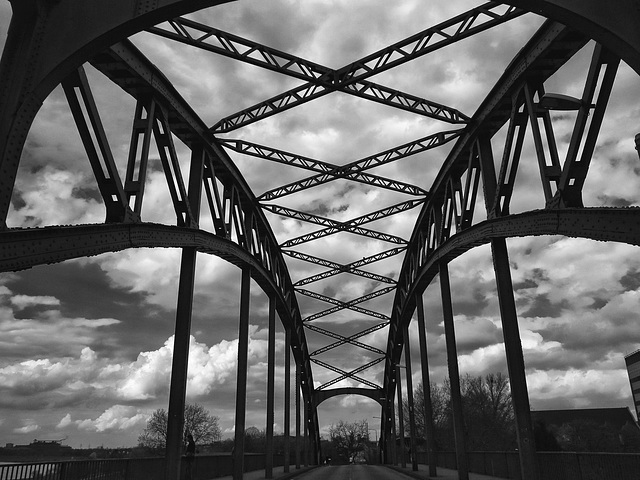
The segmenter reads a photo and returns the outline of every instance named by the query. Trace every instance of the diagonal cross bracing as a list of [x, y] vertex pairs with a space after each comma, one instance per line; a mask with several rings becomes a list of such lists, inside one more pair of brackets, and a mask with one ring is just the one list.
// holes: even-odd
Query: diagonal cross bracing
[[386, 357], [380, 357], [369, 362], [349, 372], [347, 372], [315, 358], [310, 359], [312, 362], [324, 367], [337, 373], [341, 374], [341, 376], [317, 387], [316, 390], [320, 390], [339, 382], [347, 378], [352, 378], [373, 388], [380, 388], [379, 386], [367, 380], [357, 376], [357, 374], [383, 361]]
[[[285, 105], [289, 108], [294, 105], [284, 99], [288, 97], [306, 101], [312, 99], [304, 95], [300, 96], [299, 92], [321, 85], [321, 90], [316, 90], [317, 96], [322, 96], [340, 88], [336, 83], [337, 71], [304, 59], [266, 46], [241, 37], [183, 17], [178, 17], [169, 21], [167, 26], [160, 25], [149, 28], [149, 32], [166, 38], [297, 78], [308, 81], [310, 83], [284, 93], [281, 98], [275, 97], [265, 103]], [[422, 98], [369, 82], [356, 82], [345, 86], [345, 92], [374, 101], [451, 123], [466, 123], [470, 118], [457, 110]], [[245, 122], [229, 121], [229, 116], [212, 128], [217, 132], [222, 132], [242, 126]], [[264, 117], [277, 112], [269, 113], [259, 105], [250, 109], [263, 112]], [[236, 114], [235, 118], [245, 116]]]
[[443, 145], [456, 138], [461, 134], [461, 130], [455, 130], [435, 133], [422, 138], [364, 158], [335, 168], [330, 172], [315, 175], [272, 190], [264, 193], [258, 199], [264, 201], [275, 199], [329, 182], [339, 178], [347, 178], [351, 175], [405, 158]]
[[317, 160], [265, 146], [241, 140], [221, 140], [221, 143], [225, 146], [236, 152], [288, 165], [324, 173], [332, 173], [338, 175], [342, 178], [393, 190], [412, 195], [422, 196], [428, 193], [423, 189], [417, 186], [382, 177], [375, 175], [358, 172], [349, 173], [345, 175], [340, 175], [336, 173], [341, 167], [330, 163]]
[[[286, 208], [281, 206], [264, 204], [263, 208], [277, 214], [327, 226], [327, 228], [288, 240], [281, 245], [284, 247], [289, 247], [324, 237], [343, 231], [358, 233], [356, 227], [363, 224], [371, 222], [414, 208], [422, 203], [422, 200], [413, 200], [404, 202], [346, 221], [340, 222]], [[382, 233], [367, 230], [369, 237], [371, 233], [376, 234], [377, 238], [381, 238]]]
[[382, 252], [345, 265], [330, 261], [292, 250], [282, 250], [283, 254], [308, 262], [329, 267], [332, 269], [310, 277], [300, 280], [293, 285], [298, 286], [307, 284], [345, 272], [358, 275], [385, 283], [396, 284], [394, 279], [375, 274], [358, 269], [357, 267], [376, 262], [389, 257], [394, 256], [404, 251], [405, 247], [399, 247]]
[[329, 337], [334, 338], [339, 340], [359, 347], [377, 354], [383, 355], [386, 353], [379, 349], [350, 338], [344, 336], [328, 330], [322, 328], [315, 325], [306, 324], [305, 327], [313, 331]]
[[310, 357], [315, 356], [321, 354], [345, 344], [346, 343], [350, 343], [350, 340], [354, 340], [357, 339], [381, 329], [389, 325], [389, 322], [383, 322], [368, 328], [367, 329], [357, 333], [338, 341], [326, 346], [316, 350], [310, 353]]
[[296, 289], [297, 292], [315, 299], [336, 305], [336, 307], [328, 310], [323, 311], [305, 318], [302, 322], [309, 322], [316, 319], [338, 311], [344, 309], [349, 309], [368, 315], [385, 320], [389, 320], [388, 316], [366, 309], [356, 306], [356, 305], [385, 294], [395, 290], [395, 286], [389, 286], [347, 302], [343, 302], [339, 300], [304, 289]]
[[[409, 110], [408, 106], [417, 101], [399, 92], [389, 95], [389, 90], [382, 86], [362, 83], [364, 79], [392, 68], [486, 30], [526, 13], [512, 6], [505, 6], [499, 2], [491, 1], [416, 34], [333, 72], [332, 84], [328, 87], [310, 83], [297, 87], [223, 119], [210, 129], [217, 133], [225, 133], [327, 94], [336, 90], [359, 95], [374, 101]], [[415, 113], [425, 115], [448, 122], [465, 123], [470, 119], [457, 110], [442, 106], [446, 113], [443, 117], [437, 104], [432, 104], [438, 114], [432, 114], [431, 107], [425, 109], [423, 104], [432, 103], [425, 100], [417, 102], [418, 108], [410, 109]]]
[[338, 70], [337, 80], [339, 84], [361, 80], [370, 76], [375, 75], [443, 47], [491, 28], [507, 21], [523, 15], [525, 11], [512, 6], [506, 6], [500, 2], [491, 1], [454, 17], [374, 53]]

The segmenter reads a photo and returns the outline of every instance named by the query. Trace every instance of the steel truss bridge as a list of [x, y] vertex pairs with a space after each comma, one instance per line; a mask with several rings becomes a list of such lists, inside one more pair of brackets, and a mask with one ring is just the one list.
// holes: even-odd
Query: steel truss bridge
[[[526, 380], [506, 243], [507, 238], [540, 235], [561, 235], [640, 245], [640, 211], [635, 208], [604, 208], [584, 205], [582, 194], [620, 60], [640, 74], [640, 6], [636, 0], [605, 2], [598, 0], [516, 0], [485, 3], [335, 70], [196, 21], [185, 15], [227, 2], [219, 0], [11, 0], [13, 14], [0, 69], [0, 269], [7, 272], [74, 258], [141, 247], [173, 247], [182, 249], [166, 463], [167, 478], [178, 478], [196, 252], [219, 256], [242, 270], [236, 425], [244, 425], [250, 278], [269, 296], [271, 333], [277, 314], [286, 332], [287, 346], [295, 359], [299, 413], [302, 405], [314, 462], [319, 458], [318, 405], [335, 395], [360, 394], [376, 400], [382, 408], [381, 433], [385, 459], [391, 459], [395, 445], [395, 398], [400, 389], [400, 365], [404, 354], [407, 389], [412, 390], [407, 326], [417, 312], [423, 363], [427, 359], [422, 294], [437, 275], [440, 283], [457, 438], [462, 430], [457, 364], [448, 262], [479, 245], [491, 245], [516, 422], [523, 480], [538, 478]], [[28, 133], [46, 97], [62, 84], [106, 211], [104, 223], [25, 229], [6, 226], [14, 185]], [[236, 130], [337, 91], [441, 122], [441, 130], [392, 149], [339, 165], [230, 136]], [[514, 58], [475, 112], [466, 112], [368, 80], [374, 76], [525, 15], [547, 18]], [[294, 78], [300, 85], [207, 125], [159, 69], [128, 38], [141, 31]], [[409, 199], [348, 220], [336, 220], [276, 203], [280, 198], [337, 180], [349, 181], [401, 193]], [[87, 63], [136, 100], [126, 172], [118, 171], [85, 71]], [[304, 178], [256, 195], [231, 158], [237, 153], [309, 171]], [[149, 223], [143, 216], [151, 142], [156, 144], [177, 220], [171, 225]], [[447, 145], [448, 151], [430, 185], [417, 185], [373, 174], [372, 169]], [[374, 254], [346, 263], [303, 252], [312, 241], [345, 232], [391, 245]], [[510, 212], [525, 139], [534, 141], [542, 209], [516, 213]], [[589, 42], [596, 42], [581, 98], [572, 98], [545, 91], [545, 82]], [[309, 284], [341, 274], [361, 276], [381, 288], [347, 302], [312, 291]], [[318, 319], [347, 309], [376, 320], [369, 328], [346, 335], [318, 325]], [[566, 157], [560, 159], [550, 112], [555, 109], [577, 112]], [[410, 239], [371, 228], [367, 224], [414, 209], [418, 212]], [[346, 369], [321, 360], [322, 354], [345, 344], [368, 352], [373, 360]], [[319, 230], [278, 242], [270, 225], [269, 214], [321, 226]], [[321, 273], [293, 282], [287, 264], [295, 259], [325, 268]], [[273, 436], [274, 346], [271, 335], [266, 435]], [[400, 273], [393, 278], [369, 271], [366, 266], [394, 257], [402, 262]], [[300, 309], [301, 295], [330, 304], [330, 308], [311, 314]], [[190, 151], [188, 182], [181, 168], [175, 144], [179, 139]], [[366, 335], [387, 328], [387, 347], [383, 350], [366, 343]], [[330, 338], [330, 343], [314, 352], [308, 349], [307, 332]], [[242, 477], [243, 434], [240, 428], [236, 437], [236, 477]], [[313, 372], [320, 367], [335, 372], [335, 379], [320, 385], [313, 382]], [[386, 312], [366, 308], [361, 304], [386, 294], [389, 300]], [[366, 379], [366, 371], [376, 365], [385, 365], [382, 384]], [[465, 478], [467, 468], [462, 444], [458, 444], [459, 478]], [[345, 380], [353, 380], [359, 387], [329, 388]], [[433, 432], [427, 429], [428, 454], [433, 455]], [[429, 365], [423, 368], [423, 385], [429, 385]], [[285, 431], [289, 432], [288, 403], [285, 407]], [[286, 399], [292, 385], [286, 380]], [[432, 414], [426, 401], [426, 419]]]

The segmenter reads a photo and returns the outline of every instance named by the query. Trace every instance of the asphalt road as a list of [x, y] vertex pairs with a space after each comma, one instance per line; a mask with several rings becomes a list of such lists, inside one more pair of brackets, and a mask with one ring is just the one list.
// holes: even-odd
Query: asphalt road
[[323, 480], [327, 479], [334, 480], [406, 480], [412, 478], [396, 471], [383, 466], [369, 465], [343, 465], [341, 466], [323, 466], [315, 469], [294, 478], [302, 480]]

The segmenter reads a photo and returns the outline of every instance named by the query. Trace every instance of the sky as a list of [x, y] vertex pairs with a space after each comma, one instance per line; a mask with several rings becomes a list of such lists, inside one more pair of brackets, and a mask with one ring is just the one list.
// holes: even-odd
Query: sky
[[[153, 410], [167, 407], [180, 256], [177, 249], [136, 249], [0, 274], [0, 444], [60, 439], [73, 446], [133, 446]], [[552, 236], [508, 240], [531, 407], [537, 409], [633, 406], [623, 356], [639, 348], [640, 257], [636, 246]], [[418, 0], [352, 2], [348, 0], [242, 0], [189, 15], [193, 19], [332, 68], [337, 68], [477, 5], [465, 0], [426, 3]], [[457, 127], [339, 93], [335, 93], [219, 137], [241, 138], [327, 162], [344, 164], [433, 133]], [[104, 208], [62, 90], [58, 87], [46, 100], [28, 135], [17, 179], [8, 224], [14, 228], [103, 222]], [[197, 267], [187, 401], [201, 404], [219, 417], [224, 438], [233, 435], [240, 271], [219, 258], [199, 254]], [[543, 20], [527, 14], [504, 25], [373, 77], [372, 81], [451, 106], [471, 116], [512, 59]], [[297, 80], [144, 33], [130, 39], [161, 69], [207, 124], [300, 84]], [[450, 268], [460, 373], [478, 375], [507, 370], [490, 249], [481, 246], [452, 261]], [[628, 101], [640, 97], [637, 75], [622, 63], [583, 193], [586, 206], [638, 206], [640, 167], [632, 139], [639, 129], [640, 107]], [[273, 203], [344, 221], [410, 199], [405, 195], [341, 180], [279, 199]], [[246, 427], [265, 429], [268, 301], [257, 285], [252, 283]], [[124, 176], [135, 101], [90, 66], [85, 66], [116, 162]], [[306, 245], [299, 251], [346, 264], [394, 246], [343, 232]], [[445, 341], [437, 279], [424, 293], [431, 380], [437, 384], [447, 377]], [[255, 195], [308, 176], [307, 172], [230, 152]], [[451, 144], [371, 171], [428, 189]], [[366, 398], [349, 396], [328, 400], [318, 410], [322, 435], [339, 419], [365, 419], [378, 435], [380, 407]], [[542, 192], [531, 140], [528, 136], [512, 203], [513, 213], [544, 207]], [[142, 215], [144, 221], [176, 224], [158, 161], [151, 163]], [[545, 84], [547, 91], [580, 97], [593, 45], [589, 44]], [[343, 273], [304, 288], [348, 302], [385, 285]], [[345, 335], [373, 326], [379, 321], [345, 310], [318, 321], [317, 325]], [[320, 359], [349, 371], [377, 356], [349, 345], [325, 353]], [[418, 208], [365, 226], [409, 239]], [[282, 324], [277, 324], [276, 431], [282, 431], [284, 343]], [[282, 242], [319, 228], [267, 213], [277, 239]], [[553, 113], [554, 128], [561, 154], [566, 152], [573, 121], [571, 113]], [[369, 271], [397, 279], [402, 255], [365, 267]], [[287, 259], [294, 282], [324, 270], [298, 260]], [[414, 385], [421, 380], [416, 320], [410, 324]], [[390, 315], [393, 293], [362, 303], [363, 307]], [[298, 295], [303, 317], [328, 308], [327, 303]], [[384, 350], [389, 329], [383, 328], [360, 340]], [[0, 41], [4, 43], [11, 9], [8, 1], [0, 3]], [[334, 373], [314, 365], [313, 374], [316, 387], [336, 377]], [[383, 362], [361, 374], [366, 380], [382, 384]], [[310, 351], [331, 341], [307, 330]], [[188, 149], [177, 144], [184, 177], [188, 178]], [[502, 130], [494, 139], [495, 158], [500, 159]], [[359, 386], [355, 381], [345, 380], [334, 386]]]

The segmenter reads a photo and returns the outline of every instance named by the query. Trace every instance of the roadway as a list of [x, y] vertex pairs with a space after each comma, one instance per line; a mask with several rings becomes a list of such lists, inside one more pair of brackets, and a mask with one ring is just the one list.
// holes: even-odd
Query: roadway
[[325, 466], [311, 470], [295, 477], [298, 480], [405, 480], [413, 478], [402, 473], [383, 466], [375, 465], [343, 465], [339, 466]]

